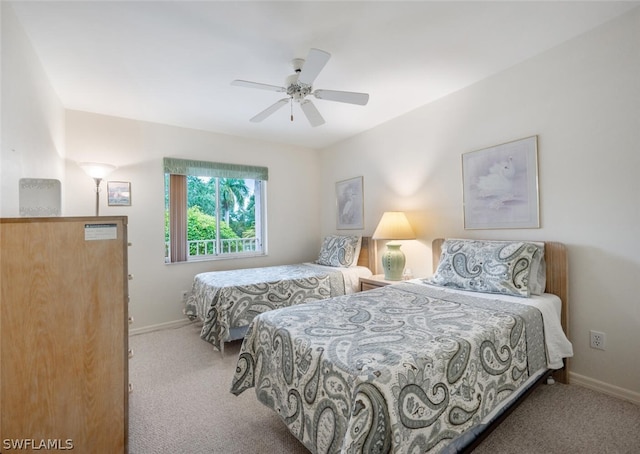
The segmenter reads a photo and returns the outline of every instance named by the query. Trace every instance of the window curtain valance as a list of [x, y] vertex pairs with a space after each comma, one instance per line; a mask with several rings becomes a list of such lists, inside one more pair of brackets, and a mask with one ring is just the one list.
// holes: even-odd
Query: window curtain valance
[[186, 175], [193, 175], [223, 178], [244, 179], [252, 179], [266, 181], [268, 180], [268, 168], [264, 167], [202, 161], [198, 161], [175, 158], [164, 158], [164, 172], [169, 174]]

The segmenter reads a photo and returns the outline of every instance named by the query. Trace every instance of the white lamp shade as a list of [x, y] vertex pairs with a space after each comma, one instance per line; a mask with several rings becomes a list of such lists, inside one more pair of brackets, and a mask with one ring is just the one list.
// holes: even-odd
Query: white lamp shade
[[117, 167], [109, 164], [93, 162], [82, 162], [78, 164], [90, 177], [100, 179], [104, 178], [114, 170]]
[[382, 217], [372, 237], [374, 240], [411, 240], [416, 238], [415, 234], [404, 212], [399, 212], [385, 212]]

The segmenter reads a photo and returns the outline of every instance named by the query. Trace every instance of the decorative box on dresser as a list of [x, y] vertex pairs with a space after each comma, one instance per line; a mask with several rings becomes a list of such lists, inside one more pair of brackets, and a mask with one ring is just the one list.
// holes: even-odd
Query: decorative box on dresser
[[128, 323], [127, 217], [5, 218], [0, 220], [0, 277], [1, 281], [0, 320], [0, 439], [3, 451], [22, 442], [23, 451], [41, 452], [43, 446], [83, 453], [126, 453], [128, 432]]

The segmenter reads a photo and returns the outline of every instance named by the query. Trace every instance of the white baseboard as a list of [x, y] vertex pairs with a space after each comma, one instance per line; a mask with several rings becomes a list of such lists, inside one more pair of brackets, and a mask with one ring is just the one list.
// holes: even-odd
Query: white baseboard
[[150, 325], [142, 327], [129, 330], [129, 336], [136, 335], [166, 329], [170, 329], [177, 328], [188, 325], [194, 323], [188, 319], [182, 319], [154, 325]]
[[569, 374], [570, 378], [570, 383], [578, 385], [621, 399], [640, 405], [640, 393], [629, 390], [605, 383], [594, 379], [570, 372]]

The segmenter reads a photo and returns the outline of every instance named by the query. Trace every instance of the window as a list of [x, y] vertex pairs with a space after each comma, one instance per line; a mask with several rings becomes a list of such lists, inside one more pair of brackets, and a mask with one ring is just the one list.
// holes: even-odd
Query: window
[[268, 177], [268, 168], [169, 158], [164, 158], [165, 188], [165, 262], [172, 262], [233, 257], [263, 255], [265, 251], [266, 223], [266, 184]]

